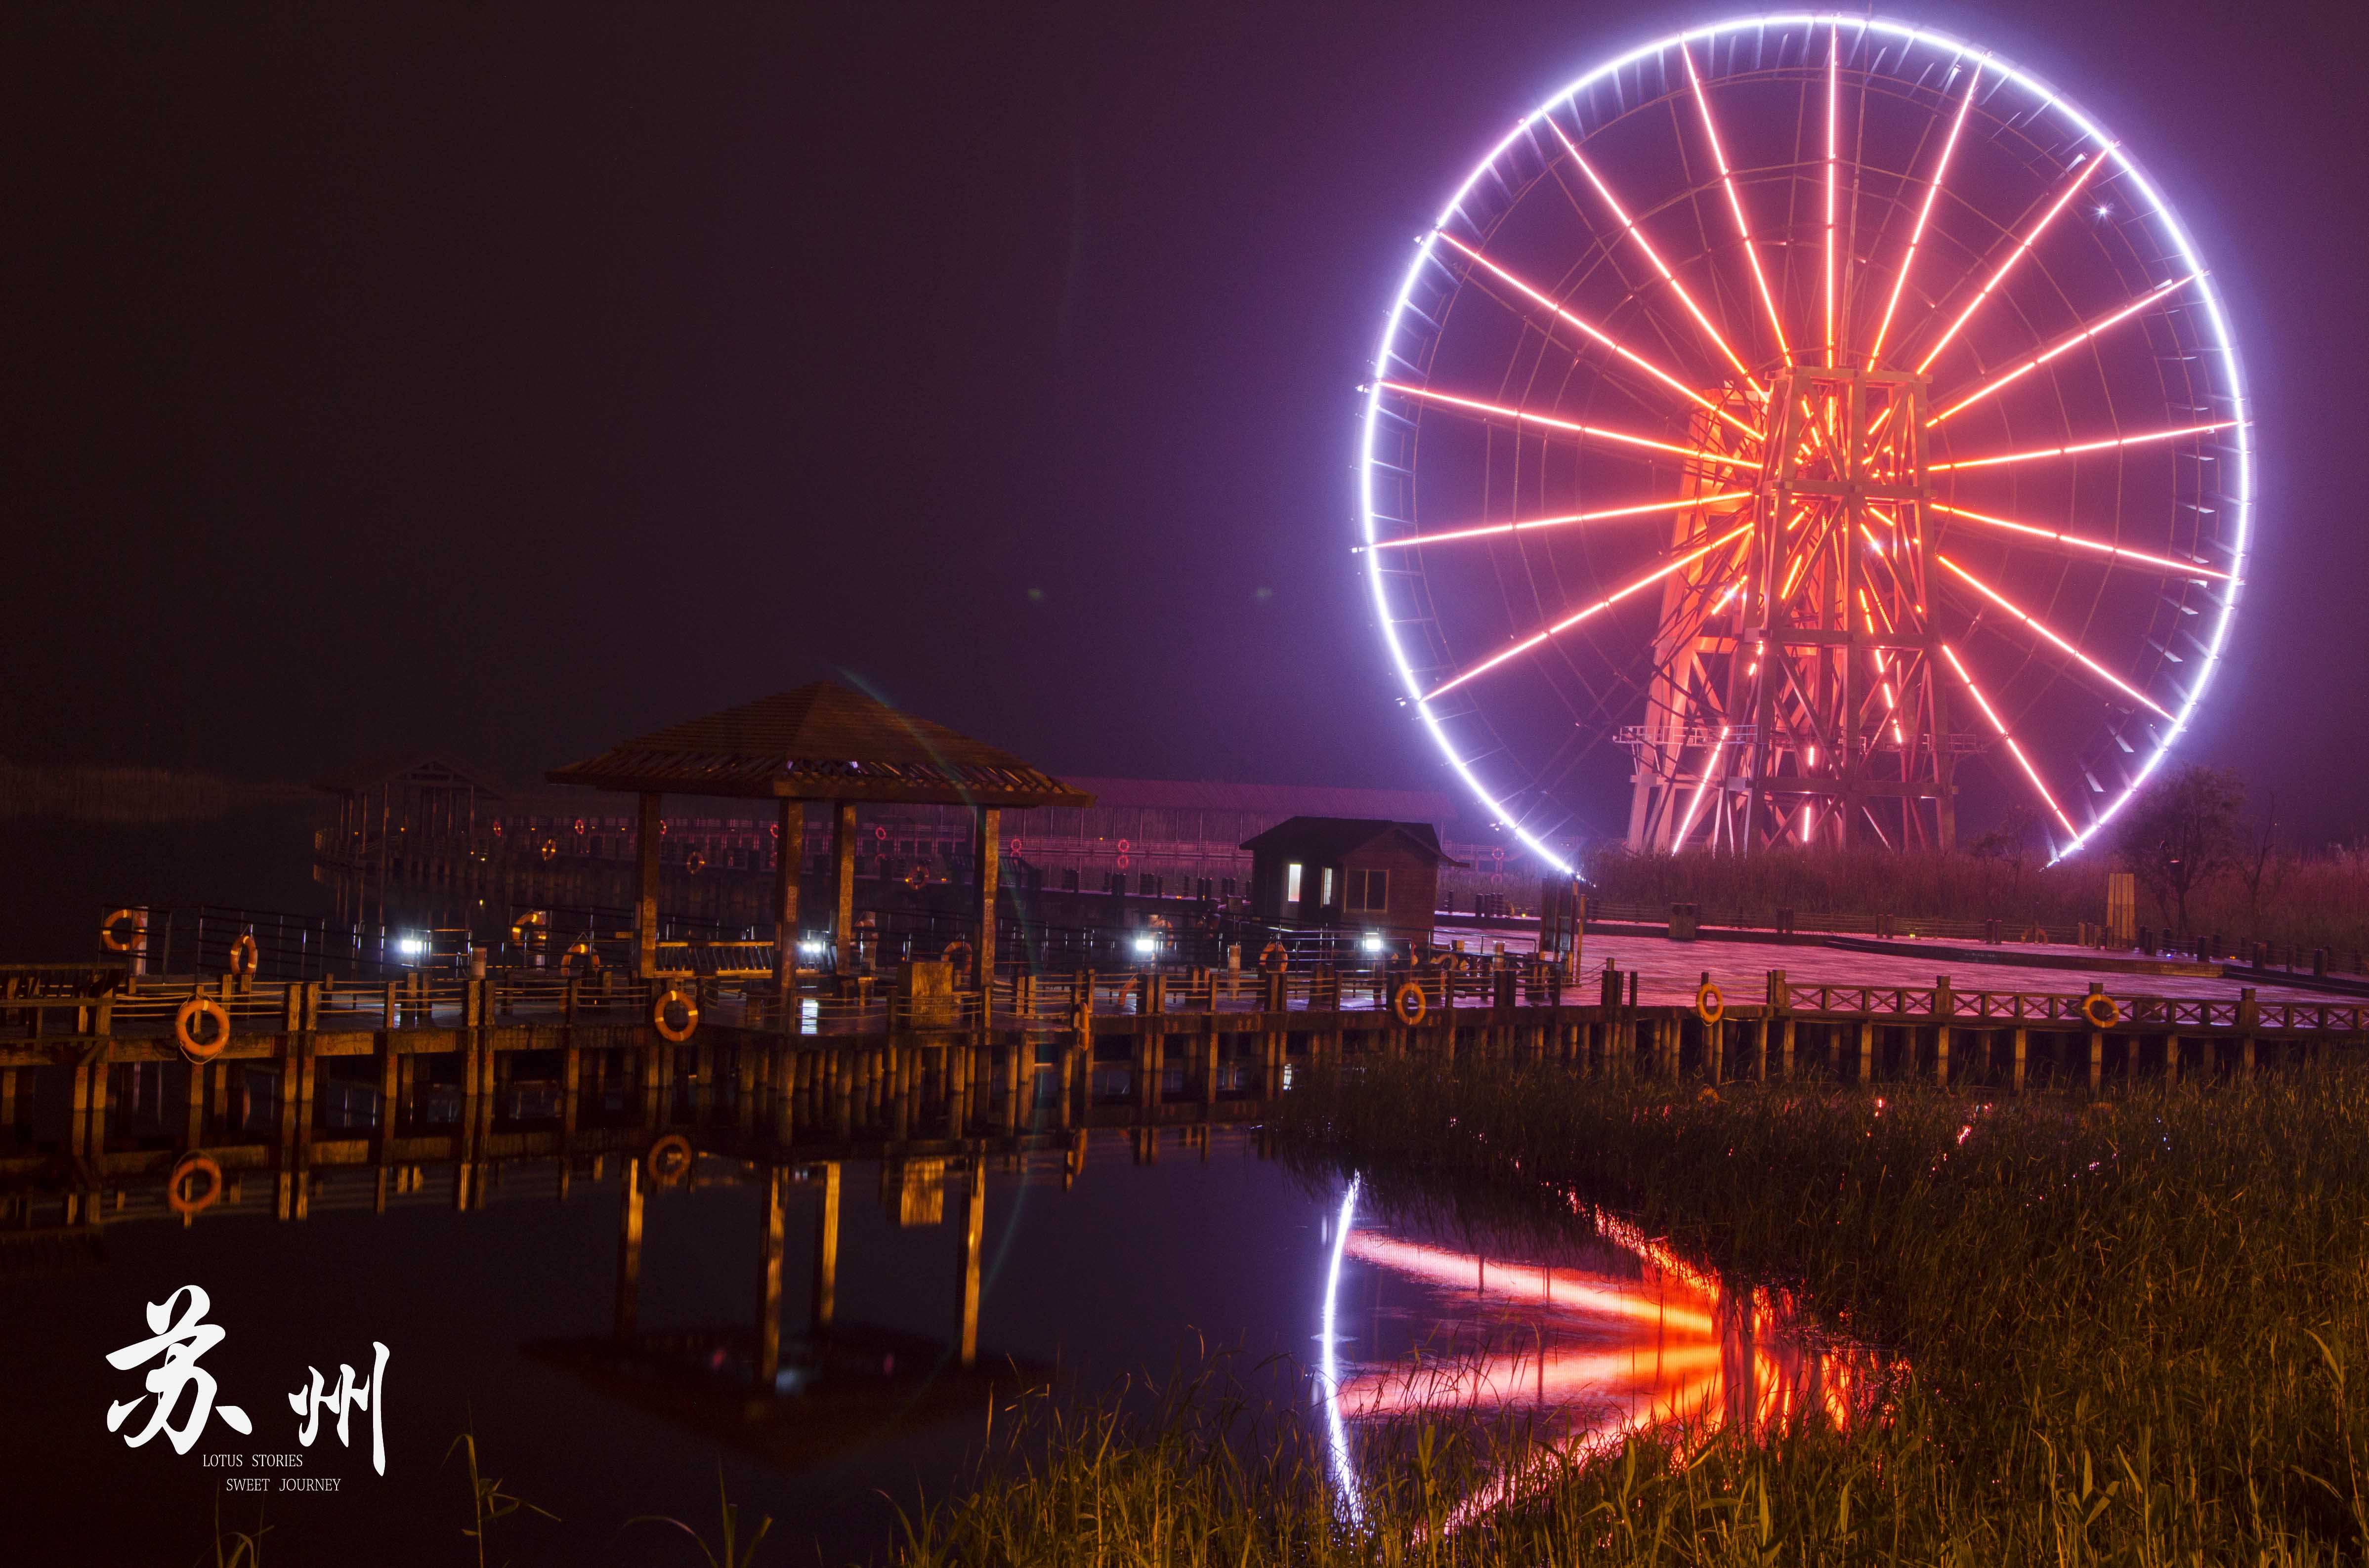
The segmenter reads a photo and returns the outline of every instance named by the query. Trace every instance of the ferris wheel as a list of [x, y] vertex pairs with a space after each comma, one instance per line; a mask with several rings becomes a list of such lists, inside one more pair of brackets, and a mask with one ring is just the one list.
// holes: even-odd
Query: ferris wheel
[[2239, 362], [2213, 280], [2160, 190], [2112, 135], [2054, 88], [1995, 55], [1934, 32], [1854, 15], [1742, 18], [1664, 40], [1596, 69], [1522, 120], [1467, 177], [1420, 245], [1387, 322], [1363, 406], [1361, 551], [1404, 699], [1483, 805], [1548, 861], [1565, 862], [1553, 843], [1619, 820], [1632, 849], [1754, 848], [1781, 842], [1949, 847], [1968, 829], [2020, 807], [2065, 855], [2110, 821], [2190, 722], [2227, 641], [2249, 544], [2251, 440]]

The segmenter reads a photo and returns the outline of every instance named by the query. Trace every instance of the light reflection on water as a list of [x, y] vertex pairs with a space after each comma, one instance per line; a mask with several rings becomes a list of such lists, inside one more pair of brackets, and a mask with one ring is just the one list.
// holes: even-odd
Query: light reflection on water
[[1459, 1523], [1516, 1491], [1530, 1471], [1615, 1450], [1632, 1434], [1659, 1434], [1688, 1449], [1722, 1433], [1773, 1434], [1815, 1420], [1844, 1428], [1873, 1413], [1882, 1381], [1872, 1354], [1818, 1335], [1785, 1291], [1734, 1289], [1619, 1221], [1599, 1219], [1597, 1241], [1543, 1251], [1534, 1244], [1498, 1256], [1361, 1214], [1357, 1180], [1345, 1186], [1329, 1241], [1316, 1392], [1325, 1410], [1335, 1484], [1352, 1518], [1362, 1517], [1358, 1435], [1419, 1414], [1471, 1419], [1519, 1435], [1514, 1459], [1457, 1511]]

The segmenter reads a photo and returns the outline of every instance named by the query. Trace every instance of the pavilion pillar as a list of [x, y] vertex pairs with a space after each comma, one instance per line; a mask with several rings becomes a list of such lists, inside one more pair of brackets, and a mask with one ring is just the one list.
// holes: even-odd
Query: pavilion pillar
[[991, 990], [996, 960], [996, 906], [1000, 864], [1000, 810], [992, 807], [974, 808], [973, 856], [978, 901], [974, 951], [977, 986], [984, 998]]
[[661, 840], [661, 794], [645, 791], [638, 796], [637, 867], [635, 917], [638, 978], [648, 982], [657, 974], [658, 904]]
[[854, 923], [854, 861], [856, 840], [856, 809], [853, 801], [840, 801], [835, 806], [833, 845], [834, 880], [834, 937], [837, 972], [842, 978], [853, 975], [858, 965]]
[[795, 1021], [805, 809], [803, 801], [784, 798], [779, 801], [774, 898], [776, 937], [775, 981], [785, 1028]]

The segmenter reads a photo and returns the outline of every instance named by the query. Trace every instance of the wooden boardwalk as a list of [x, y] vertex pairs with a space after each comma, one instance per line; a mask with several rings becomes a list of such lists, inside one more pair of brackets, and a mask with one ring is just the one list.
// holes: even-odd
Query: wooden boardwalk
[[[0, 1178], [41, 1175], [63, 1188], [94, 1189], [166, 1170], [189, 1151], [206, 1150], [226, 1169], [269, 1169], [289, 1183], [310, 1168], [403, 1166], [634, 1152], [671, 1132], [747, 1158], [854, 1157], [857, 1152], [997, 1150], [1086, 1126], [1113, 1106], [1143, 1120], [1254, 1119], [1296, 1067], [1335, 1059], [1408, 1053], [1551, 1060], [1580, 1071], [1731, 1078], [1818, 1071], [1855, 1079], [1911, 1076], [2022, 1090], [2037, 1073], [2096, 1091], [2114, 1074], [2242, 1072], [2369, 1040], [2369, 1006], [2319, 998], [2181, 997], [2104, 991], [1969, 989], [1938, 977], [1912, 984], [1829, 983], [1771, 970], [1719, 995], [1678, 1003], [1643, 998], [1640, 971], [1609, 970], [1571, 980], [1544, 966], [1233, 973], [1210, 970], [1002, 977], [990, 994], [878, 995], [867, 986], [798, 994], [785, 1016], [760, 984], [509, 972], [474, 981], [426, 975], [369, 987], [111, 976], [17, 973], [0, 1001]], [[187, 1050], [174, 1028], [196, 1009], [207, 1038]]]

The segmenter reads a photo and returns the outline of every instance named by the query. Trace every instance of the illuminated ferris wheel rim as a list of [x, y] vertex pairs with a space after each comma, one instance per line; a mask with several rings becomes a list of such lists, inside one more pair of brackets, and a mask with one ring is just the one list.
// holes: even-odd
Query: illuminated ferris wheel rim
[[1368, 382], [1359, 452], [1359, 514], [1369, 582], [1379, 622], [1404, 688], [1442, 755], [1489, 814], [1537, 856], [1567, 875], [1577, 869], [1525, 827], [1491, 794], [1450, 741], [1420, 681], [1401, 641], [1385, 589], [1374, 498], [1375, 433], [1395, 346], [1413, 292], [1448, 224], [1462, 209], [1471, 192], [1537, 121], [1611, 74], [1684, 45], [1747, 30], [1830, 28], [1896, 39], [1911, 49], [1930, 48], [1973, 62], [2036, 98], [2097, 146], [2149, 204], [2149, 212], [2186, 265], [2225, 369], [2231, 416], [2225, 438], [2235, 450], [2237, 481], [2226, 498], [2235, 513], [2228, 584], [2204, 646], [2203, 665], [2157, 742], [2123, 788], [2089, 824], [2055, 850], [2053, 860], [2078, 852], [2110, 823], [2152, 775], [2187, 728], [2219, 665], [2244, 583], [2254, 495], [2251, 429], [2241, 363], [2217, 289], [2181, 222], [2139, 163], [2072, 99], [2041, 78], [1996, 54], [1946, 32], [1880, 17], [1829, 12], [1791, 12], [1741, 17], [1665, 36], [1614, 58], [1576, 78], [1516, 122], [1460, 183], [1418, 245], [1389, 312]]

